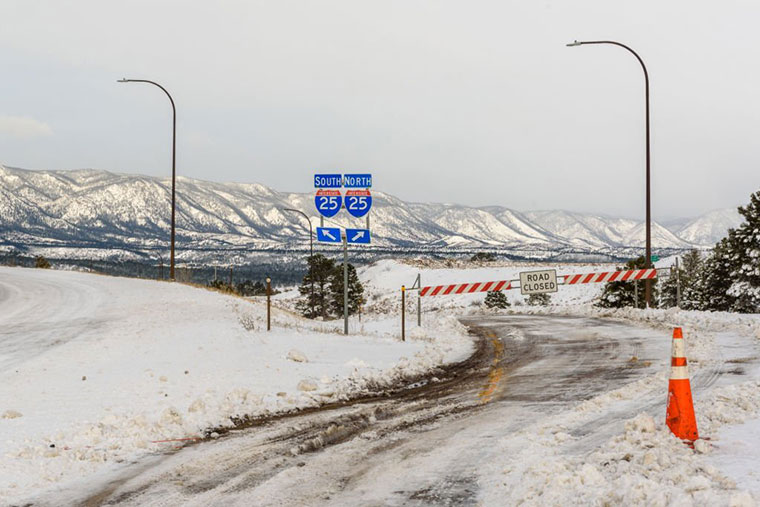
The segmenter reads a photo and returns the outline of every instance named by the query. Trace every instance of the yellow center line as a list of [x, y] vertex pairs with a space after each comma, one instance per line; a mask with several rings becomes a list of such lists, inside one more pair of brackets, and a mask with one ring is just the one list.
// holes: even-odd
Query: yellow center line
[[500, 361], [503, 356], [504, 346], [495, 333], [488, 331], [487, 335], [491, 340], [494, 352], [494, 357], [493, 362], [494, 368], [489, 373], [489, 378], [487, 383], [479, 393], [478, 393], [481, 403], [488, 403], [492, 401], [494, 395], [497, 390], [504, 372], [502, 368], [498, 366]]

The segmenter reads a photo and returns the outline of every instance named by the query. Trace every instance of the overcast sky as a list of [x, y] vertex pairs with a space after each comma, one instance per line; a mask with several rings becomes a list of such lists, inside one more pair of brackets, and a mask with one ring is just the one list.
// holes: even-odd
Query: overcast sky
[[744, 204], [760, 186], [760, 2], [754, 1], [418, 1], [116, 1], [94, 0], [62, 1], [4, 0], [0, 4], [0, 164], [33, 169], [91, 168], [163, 176], [170, 175], [171, 115], [167, 98], [150, 84], [117, 84], [119, 77], [154, 79], [173, 94], [178, 110], [177, 170], [180, 175], [216, 181], [259, 182], [283, 191], [310, 191], [314, 171], [373, 172], [374, 188], [410, 200], [505, 206], [520, 210], [556, 208], [644, 218], [644, 94], [642, 70], [632, 54], [613, 46], [565, 47], [572, 40], [614, 39], [634, 47], [647, 64], [651, 82], [653, 213], [655, 220], [696, 215], [711, 209]]

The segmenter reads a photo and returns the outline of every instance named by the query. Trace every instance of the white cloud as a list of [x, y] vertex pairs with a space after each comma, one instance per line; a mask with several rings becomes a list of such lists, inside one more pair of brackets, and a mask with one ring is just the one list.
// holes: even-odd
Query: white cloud
[[48, 124], [29, 117], [8, 116], [0, 115], [0, 134], [8, 135], [19, 138], [31, 138], [52, 135], [53, 131]]

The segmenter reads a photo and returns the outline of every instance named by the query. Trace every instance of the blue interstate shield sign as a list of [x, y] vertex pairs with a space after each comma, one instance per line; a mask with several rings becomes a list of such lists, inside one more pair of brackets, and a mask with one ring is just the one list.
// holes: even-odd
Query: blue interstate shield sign
[[359, 218], [365, 216], [370, 211], [372, 204], [372, 198], [369, 190], [346, 190], [345, 202], [346, 210], [353, 216]]
[[319, 189], [315, 196], [315, 203], [317, 211], [322, 215], [329, 218], [335, 216], [340, 211], [342, 203], [342, 196], [340, 190], [327, 190]]

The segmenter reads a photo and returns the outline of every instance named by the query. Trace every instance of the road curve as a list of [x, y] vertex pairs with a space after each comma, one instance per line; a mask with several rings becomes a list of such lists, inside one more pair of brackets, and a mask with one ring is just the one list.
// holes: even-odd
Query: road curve
[[[496, 442], [563, 413], [581, 402], [667, 368], [670, 344], [668, 334], [615, 321], [574, 317], [513, 315], [463, 320], [482, 341], [473, 359], [449, 370], [436, 373], [440, 378], [401, 390], [385, 398], [375, 398], [268, 421], [186, 449], [144, 467], [128, 469], [123, 477], [90, 498], [86, 505], [314, 505], [450, 505], [475, 504], [480, 499], [480, 469], [495, 460]], [[650, 394], [613, 413], [606, 412], [564, 429], [578, 437], [573, 452], [586, 452], [619, 430], [621, 421], [643, 410], [660, 413], [663, 396], [659, 385], [654, 385]]]

